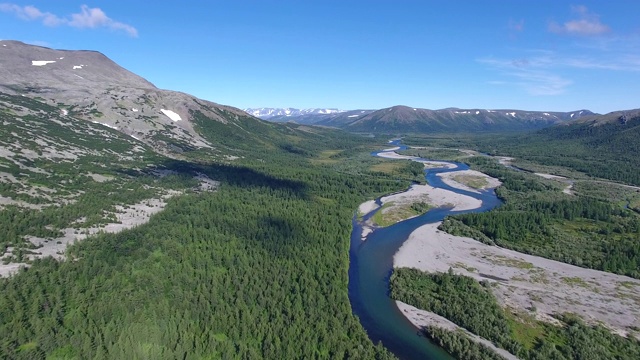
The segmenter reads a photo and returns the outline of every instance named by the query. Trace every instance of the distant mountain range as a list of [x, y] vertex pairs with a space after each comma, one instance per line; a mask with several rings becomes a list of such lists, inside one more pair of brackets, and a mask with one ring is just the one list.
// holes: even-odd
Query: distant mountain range
[[328, 109], [316, 108], [306, 109], [284, 108], [249, 108], [243, 110], [252, 115], [265, 120], [271, 120], [276, 121], [293, 117], [297, 118], [309, 115], [324, 115], [341, 113], [343, 110], [336, 109], [332, 108]]
[[510, 131], [538, 129], [588, 116], [598, 115], [588, 110], [578, 110], [570, 112], [553, 112], [531, 111], [508, 109], [469, 109], [449, 108], [437, 110], [433, 110], [400, 106], [396, 106], [378, 110], [352, 110], [344, 111], [333, 109], [312, 109], [306, 110], [269, 108], [244, 110], [253, 115], [269, 121], [287, 121], [299, 123], [338, 127], [348, 131], [359, 132], [423, 132], [427, 131], [446, 132], [481, 131]]

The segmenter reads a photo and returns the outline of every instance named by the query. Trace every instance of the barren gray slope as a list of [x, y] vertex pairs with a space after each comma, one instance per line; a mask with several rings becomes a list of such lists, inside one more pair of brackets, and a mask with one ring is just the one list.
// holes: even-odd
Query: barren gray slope
[[238, 109], [199, 99], [184, 93], [159, 89], [143, 78], [121, 67], [99, 52], [59, 50], [30, 45], [15, 41], [0, 41], [0, 92], [23, 95], [39, 99], [53, 106], [57, 106], [62, 114], [102, 124], [116, 129], [152, 146], [157, 150], [165, 154], [179, 152], [186, 148], [216, 148], [216, 144], [202, 137], [197, 130], [192, 116], [199, 111], [207, 120], [227, 123], [247, 114]]
[[[101, 53], [94, 51], [83, 51], [57, 50], [25, 44], [17, 41], [0, 41], [0, 87], [10, 88], [25, 87], [44, 92], [51, 91], [65, 91], [97, 86], [104, 88], [115, 86], [156, 89], [155, 86], [143, 78], [121, 67]], [[49, 61], [53, 62], [40, 65]]]

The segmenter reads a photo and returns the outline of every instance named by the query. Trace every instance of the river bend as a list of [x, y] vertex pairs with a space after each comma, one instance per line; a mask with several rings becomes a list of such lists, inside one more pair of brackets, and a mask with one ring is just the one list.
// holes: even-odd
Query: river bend
[[[357, 316], [374, 344], [379, 342], [401, 359], [452, 359], [446, 352], [421, 335], [419, 331], [400, 311], [393, 300], [389, 296], [389, 279], [393, 269], [393, 256], [414, 230], [423, 225], [443, 220], [446, 215], [462, 213], [487, 211], [499, 205], [500, 201], [496, 196], [494, 190], [483, 191], [479, 194], [451, 187], [443, 182], [436, 174], [440, 173], [466, 170], [470, 167], [464, 164], [448, 162], [457, 166], [452, 169], [439, 168], [425, 170], [426, 181], [433, 187], [444, 189], [482, 200], [482, 207], [465, 211], [455, 211], [445, 208], [433, 209], [422, 215], [400, 222], [388, 227], [376, 229], [366, 237], [366, 241], [361, 241], [362, 223], [370, 218], [378, 209], [364, 215], [363, 220], [358, 220], [356, 215], [353, 219], [353, 230], [351, 236], [349, 278], [349, 296], [353, 312]], [[389, 143], [400, 150], [407, 149], [398, 140]], [[371, 153], [375, 156], [384, 151]]]

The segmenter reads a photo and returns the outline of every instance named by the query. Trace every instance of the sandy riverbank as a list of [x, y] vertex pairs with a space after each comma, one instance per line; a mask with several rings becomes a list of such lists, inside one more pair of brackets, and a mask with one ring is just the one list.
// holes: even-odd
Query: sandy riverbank
[[[407, 191], [383, 197], [381, 199], [383, 213], [392, 213], [412, 204], [417, 203], [424, 203], [428, 204], [432, 207], [452, 207], [453, 210], [468, 210], [477, 208], [483, 205], [481, 201], [468, 196], [455, 193], [451, 191], [433, 187], [429, 185], [412, 185]], [[373, 199], [360, 205], [358, 209], [359, 214], [367, 214], [379, 207]], [[361, 238], [363, 242], [376, 226], [370, 218], [362, 226]]]
[[[386, 204], [403, 205], [423, 201], [435, 207], [453, 207], [454, 211], [475, 209], [481, 206], [482, 202], [477, 199], [450, 191], [434, 187], [430, 185], [412, 185], [408, 190], [404, 192], [383, 197], [381, 199], [383, 206]], [[390, 206], [385, 209], [393, 210], [393, 206]]]
[[366, 202], [361, 204], [358, 209], [358, 213], [362, 215], [365, 215], [375, 210], [380, 206], [377, 205], [375, 200], [370, 200]]
[[412, 324], [418, 328], [422, 328], [427, 326], [432, 325], [451, 331], [464, 331], [471, 339], [488, 347], [506, 359], [511, 360], [518, 360], [517, 357], [503, 349], [497, 347], [491, 342], [464, 329], [447, 319], [434, 313], [422, 310], [400, 301], [395, 301], [398, 308], [402, 313]]
[[412, 160], [418, 162], [423, 163], [426, 168], [447, 168], [452, 169], [456, 167], [456, 165], [449, 162], [441, 161], [437, 161], [425, 160], [418, 157], [397, 154], [395, 151], [386, 151], [378, 153], [378, 156], [383, 158], [392, 159]]
[[640, 281], [632, 278], [579, 267], [543, 258], [524, 254], [494, 246], [489, 246], [472, 239], [450, 235], [438, 229], [440, 222], [421, 226], [413, 232], [394, 257], [394, 267], [412, 267], [428, 272], [446, 272], [450, 267], [458, 274], [472, 277], [479, 281], [486, 280], [493, 282], [492, 291], [502, 305], [515, 310], [529, 313], [540, 320], [553, 322], [552, 314], [575, 313], [591, 324], [600, 323], [617, 333], [623, 335], [632, 334], [639, 335], [631, 329], [640, 327]]
[[[436, 175], [441, 178], [445, 184], [455, 188], [476, 193], [480, 193], [480, 190], [484, 190], [496, 188], [502, 184], [498, 179], [489, 176], [481, 172], [473, 170], [464, 170], [455, 172], [441, 173]], [[469, 185], [472, 184], [477, 185], [473, 187]]]

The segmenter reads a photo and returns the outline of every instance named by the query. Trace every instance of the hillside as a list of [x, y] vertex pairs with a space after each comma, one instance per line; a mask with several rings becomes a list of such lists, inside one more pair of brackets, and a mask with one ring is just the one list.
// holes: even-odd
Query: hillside
[[562, 166], [571, 168], [591, 176], [603, 178], [634, 185], [640, 185], [640, 175], [637, 170], [640, 166], [637, 154], [640, 154], [640, 110], [618, 111], [603, 115], [586, 117], [564, 124], [543, 129], [535, 133], [512, 138], [496, 139], [485, 139], [480, 142], [483, 150], [497, 154], [517, 157], [522, 159], [553, 166]]
[[484, 131], [488, 132], [517, 131], [539, 129], [580, 117], [594, 114], [587, 110], [580, 110], [566, 113], [560, 112], [542, 112], [505, 109], [499, 110], [475, 109], [464, 109], [450, 108], [438, 110], [432, 110], [399, 106], [395, 106], [387, 109], [382, 109], [355, 119], [344, 127], [345, 130], [357, 132], [385, 132], [389, 133], [430, 132], [469, 132]]
[[373, 344], [351, 311], [347, 294], [348, 242], [353, 209], [365, 199], [408, 186], [408, 179], [363, 168], [338, 172], [330, 168], [345, 151], [358, 148], [368, 157], [367, 139], [328, 129], [265, 122], [234, 108], [198, 99], [189, 95], [155, 88], [151, 83], [127, 71], [97, 52], [59, 51], [2, 40], [0, 48], [0, 192], [0, 259], [0, 359], [90, 358], [275, 358], [392, 358], [384, 348]]
[[[0, 223], [9, 231], [0, 242], [0, 257], [5, 262], [0, 267], [1, 277], [38, 258], [50, 255], [61, 259], [67, 244], [98, 232], [116, 232], [147, 221], [150, 215], [163, 209], [169, 198], [182, 194], [216, 189], [218, 182], [206, 176], [202, 165], [213, 161], [224, 164], [274, 160], [281, 156], [304, 157], [326, 144], [336, 145], [345, 139], [334, 131], [311, 128], [294, 124], [275, 124], [259, 120], [237, 109], [205, 101], [186, 94], [157, 89], [148, 81], [122, 68], [98, 52], [55, 50], [3, 40], [0, 52], [0, 121], [3, 125], [0, 130]], [[214, 172], [218, 178], [226, 178], [224, 174]]]
[[248, 136], [254, 133], [252, 127], [269, 126], [235, 108], [199, 99], [184, 93], [159, 89], [148, 81], [121, 67], [99, 52], [58, 50], [25, 44], [20, 42], [2, 40], [0, 48], [0, 91], [12, 95], [24, 95], [56, 108], [61, 115], [102, 124], [147, 144], [159, 152], [176, 155], [186, 151], [205, 150], [215, 157], [236, 156], [230, 143], [221, 146], [220, 141], [228, 139], [208, 132], [208, 137], [202, 134], [211, 126], [233, 124], [240, 134]]

